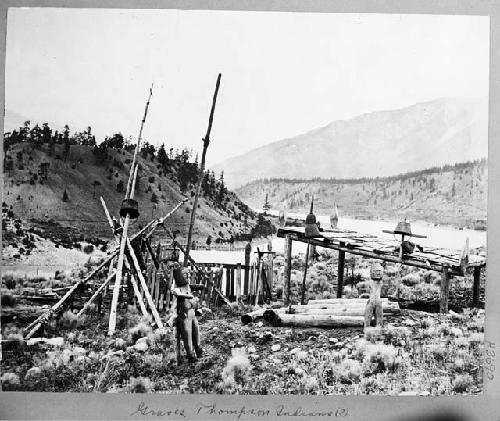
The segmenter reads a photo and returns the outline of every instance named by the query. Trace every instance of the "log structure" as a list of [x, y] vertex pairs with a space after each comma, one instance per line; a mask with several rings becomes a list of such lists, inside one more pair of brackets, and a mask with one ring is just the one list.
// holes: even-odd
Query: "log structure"
[[[459, 251], [433, 247], [424, 247], [409, 254], [401, 254], [401, 245], [399, 241], [384, 239], [375, 236], [337, 228], [321, 229], [318, 237], [310, 238], [305, 236], [305, 227], [286, 227], [278, 228], [278, 237], [286, 238], [285, 257], [285, 264], [291, 257], [291, 246], [288, 246], [288, 241], [296, 241], [338, 251], [339, 255], [337, 286], [337, 299], [342, 297], [344, 267], [345, 263], [345, 254], [348, 253], [374, 259], [440, 272], [442, 276], [440, 311], [445, 314], [448, 310], [449, 283], [453, 276], [464, 276], [467, 270], [473, 269], [474, 273], [473, 300], [472, 305], [477, 307], [479, 298], [481, 271], [486, 265], [486, 257], [470, 255], [465, 263]], [[285, 284], [289, 282], [285, 270]]]

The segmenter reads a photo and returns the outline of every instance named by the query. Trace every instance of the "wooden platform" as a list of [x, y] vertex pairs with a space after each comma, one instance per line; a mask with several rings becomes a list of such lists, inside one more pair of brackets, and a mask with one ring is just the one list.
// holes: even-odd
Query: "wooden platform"
[[400, 260], [399, 253], [400, 242], [398, 241], [380, 238], [373, 235], [360, 233], [353, 231], [338, 229], [321, 230], [321, 237], [310, 239], [304, 238], [304, 227], [285, 227], [278, 230], [278, 237], [285, 237], [288, 233], [293, 240], [327, 248], [376, 259], [398, 263], [441, 272], [444, 266], [449, 267], [450, 275], [463, 276], [463, 268], [481, 267], [486, 265], [486, 259], [480, 256], [470, 255], [467, 263], [462, 267], [461, 250], [452, 250], [434, 247], [423, 247], [423, 251], [416, 250], [410, 255], [405, 255]]
[[278, 229], [277, 236], [285, 239], [285, 269], [286, 283], [290, 283], [291, 252], [293, 240], [308, 244], [339, 251], [337, 298], [342, 296], [345, 257], [345, 253], [350, 253], [368, 258], [406, 265], [439, 272], [442, 274], [441, 291], [441, 303], [440, 307], [442, 312], [447, 312], [449, 292], [449, 279], [454, 276], [464, 276], [467, 271], [472, 268], [474, 276], [473, 289], [473, 306], [478, 305], [479, 299], [481, 270], [486, 264], [486, 258], [482, 256], [470, 255], [464, 259], [460, 250], [452, 250], [434, 247], [422, 247], [422, 251], [415, 248], [413, 253], [400, 256], [400, 241], [381, 238], [376, 236], [338, 228], [332, 229], [320, 229], [320, 236], [312, 238], [305, 238], [305, 227], [283, 227]]

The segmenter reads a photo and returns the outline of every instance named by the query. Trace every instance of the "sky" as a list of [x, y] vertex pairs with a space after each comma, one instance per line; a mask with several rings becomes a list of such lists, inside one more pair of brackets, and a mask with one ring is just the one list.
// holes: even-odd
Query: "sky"
[[217, 74], [223, 74], [206, 161], [209, 166], [263, 145], [300, 134], [340, 119], [348, 119], [363, 113], [400, 108], [446, 96], [463, 97], [486, 97], [488, 93], [489, 61], [489, 18], [477, 16], [348, 14], [271, 12], [27, 8], [10, 8], [8, 14], [6, 64], [6, 108], [37, 122], [69, 123], [73, 132], [91, 126], [99, 141], [107, 135], [120, 132], [136, 141], [150, 85], [154, 82], [153, 95], [142, 138], [152, 144], [176, 148], [187, 147], [201, 153]]

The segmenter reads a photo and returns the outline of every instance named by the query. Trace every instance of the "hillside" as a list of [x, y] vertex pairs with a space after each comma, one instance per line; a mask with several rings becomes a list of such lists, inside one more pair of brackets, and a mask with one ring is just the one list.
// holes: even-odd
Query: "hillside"
[[487, 157], [487, 128], [488, 114], [487, 101], [482, 99], [441, 98], [433, 101], [417, 104], [401, 109], [369, 113], [344, 121], [336, 121], [295, 137], [274, 142], [223, 162], [214, 168], [217, 172], [223, 169], [228, 187], [234, 188], [257, 179], [268, 178], [352, 178], [385, 176]]
[[[42, 227], [52, 220], [64, 226], [74, 228], [86, 236], [111, 237], [111, 233], [100, 202], [100, 195], [104, 198], [112, 215], [117, 217], [123, 196], [134, 151], [132, 147], [117, 148], [109, 147], [105, 149], [78, 144], [65, 145], [52, 143], [20, 142], [8, 146], [4, 168], [4, 186], [3, 201], [16, 217], [25, 221], [31, 221]], [[135, 196], [139, 203], [140, 217], [130, 225], [133, 233], [154, 217], [159, 217], [165, 214], [179, 202], [185, 195], [190, 198], [168, 221], [168, 227], [179, 230], [181, 238], [186, 238], [194, 194], [193, 174], [196, 175], [196, 164], [188, 162], [188, 157], [165, 158], [164, 165], [158, 163], [158, 157], [144, 150], [138, 156], [140, 165]], [[254, 225], [255, 215], [231, 192], [224, 188], [221, 196], [221, 183], [206, 174], [205, 193], [200, 199], [194, 234], [196, 240], [204, 244], [209, 236], [214, 242], [227, 241], [241, 233], [248, 232], [245, 226], [245, 219], [248, 226]], [[44, 175], [42, 163], [46, 163], [47, 170]], [[181, 193], [181, 178], [184, 185]]]
[[304, 212], [308, 211], [311, 194], [315, 199], [314, 205], [316, 213], [331, 214], [335, 202], [341, 215], [366, 219], [400, 219], [406, 216], [412, 220], [425, 220], [430, 222], [472, 227], [476, 219], [486, 219], [487, 205], [487, 161], [484, 159], [472, 162], [436, 168], [379, 179], [325, 179], [303, 180], [271, 179], [255, 181], [235, 190], [240, 198], [254, 208], [262, 208], [267, 193], [271, 207], [275, 209], [286, 207], [289, 211]]

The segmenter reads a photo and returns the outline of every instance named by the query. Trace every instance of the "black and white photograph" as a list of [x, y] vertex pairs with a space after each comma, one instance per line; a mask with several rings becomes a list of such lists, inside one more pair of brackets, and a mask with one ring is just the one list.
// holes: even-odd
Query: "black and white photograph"
[[487, 258], [488, 130], [490, 59], [490, 21], [488, 16], [433, 14], [327, 13], [157, 9], [9, 7], [7, 16], [3, 148], [1, 323], [1, 391], [248, 395], [344, 395], [441, 396], [482, 394], [487, 373], [483, 367]]

